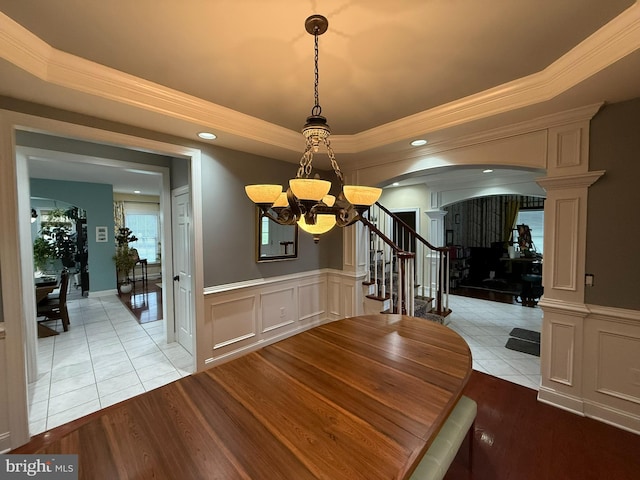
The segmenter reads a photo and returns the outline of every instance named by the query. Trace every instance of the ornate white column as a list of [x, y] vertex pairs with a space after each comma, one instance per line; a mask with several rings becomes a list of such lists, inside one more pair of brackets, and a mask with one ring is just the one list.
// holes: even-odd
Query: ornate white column
[[429, 210], [424, 213], [428, 216], [429, 225], [428, 232], [429, 232], [427, 240], [433, 245], [437, 247], [445, 245], [444, 219], [448, 212], [444, 210], [436, 209], [438, 210]]
[[584, 302], [587, 202], [588, 189], [604, 172], [588, 172], [589, 120], [548, 129], [547, 176], [536, 181], [548, 192], [545, 203], [545, 233], [543, 279], [544, 295], [539, 305], [544, 311], [542, 333], [541, 365], [542, 383], [538, 396], [540, 400], [583, 414], [583, 337], [585, 320], [589, 312]]

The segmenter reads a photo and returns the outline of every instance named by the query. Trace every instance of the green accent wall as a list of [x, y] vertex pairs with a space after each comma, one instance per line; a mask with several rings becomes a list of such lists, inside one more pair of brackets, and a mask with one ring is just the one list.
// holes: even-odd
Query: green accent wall
[[[89, 254], [88, 260], [89, 270], [90, 292], [95, 292], [116, 289], [115, 269], [112, 257], [115, 251], [113, 205], [113, 192], [112, 185], [108, 184], [77, 182], [30, 178], [30, 196], [59, 200], [86, 210], [87, 215], [88, 248]], [[96, 226], [107, 226], [108, 242], [96, 242]], [[33, 176], [38, 172], [31, 172]]]

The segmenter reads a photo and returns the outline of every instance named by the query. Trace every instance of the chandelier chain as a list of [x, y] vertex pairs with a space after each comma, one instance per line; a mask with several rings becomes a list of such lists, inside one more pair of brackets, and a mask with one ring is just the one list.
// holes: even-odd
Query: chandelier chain
[[331, 163], [331, 165], [337, 177], [343, 185], [344, 181], [343, 175], [337, 162], [335, 158], [335, 155], [331, 146], [329, 138], [325, 138], [324, 141], [327, 149], [327, 153]]
[[311, 138], [307, 138], [305, 150], [301, 158], [300, 163], [296, 177], [297, 178], [310, 177], [308, 176], [311, 174], [312, 168], [313, 153], [312, 155], [313, 144]]
[[321, 115], [322, 109], [319, 103], [319, 70], [318, 66], [319, 56], [318, 27], [315, 27], [314, 38], [314, 53], [315, 51], [314, 60], [314, 98], [315, 102], [312, 111], [312, 115]]

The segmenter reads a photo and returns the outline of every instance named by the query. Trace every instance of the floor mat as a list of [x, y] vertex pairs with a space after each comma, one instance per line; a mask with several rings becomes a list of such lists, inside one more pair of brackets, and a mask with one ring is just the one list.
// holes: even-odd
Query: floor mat
[[505, 346], [508, 350], [509, 349], [520, 352], [525, 353], [539, 357], [540, 355], [540, 343], [524, 340], [517, 338], [513, 338], [509, 338]]
[[513, 328], [509, 335], [512, 337], [515, 337], [519, 339], [526, 340], [532, 342], [540, 343], [541, 339], [541, 335], [540, 332], [519, 328]]

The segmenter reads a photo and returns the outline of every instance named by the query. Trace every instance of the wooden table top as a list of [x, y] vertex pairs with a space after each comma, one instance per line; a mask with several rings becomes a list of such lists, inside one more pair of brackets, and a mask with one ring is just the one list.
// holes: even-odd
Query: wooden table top
[[325, 324], [99, 412], [59, 437], [54, 434], [20, 448], [15, 453], [78, 453], [81, 478], [196, 478], [292, 480], [321, 479], [407, 479], [457, 401], [471, 373], [471, 355], [467, 343], [453, 330], [425, 320], [399, 315], [367, 315]]
[[35, 290], [36, 292], [36, 303], [39, 303], [46, 298], [48, 294], [52, 292], [57, 288], [57, 284], [52, 284], [54, 285], [50, 285], [36, 286]]

